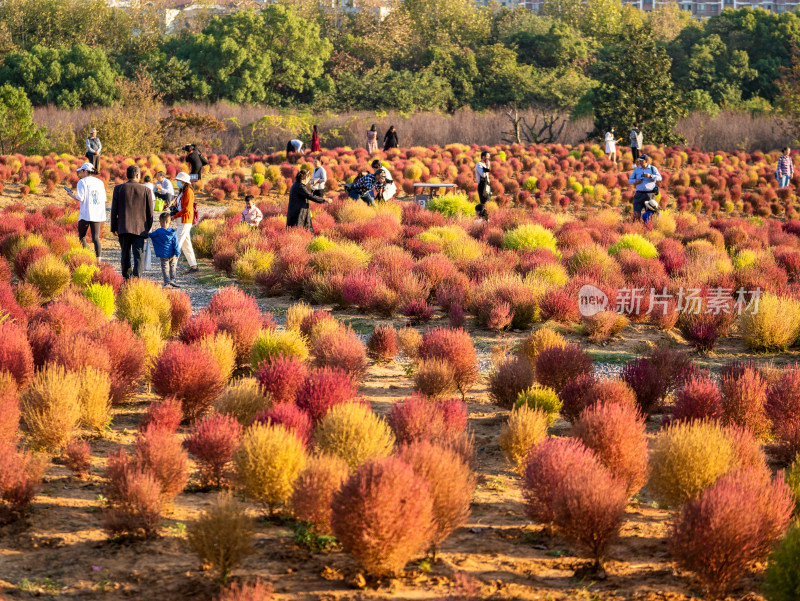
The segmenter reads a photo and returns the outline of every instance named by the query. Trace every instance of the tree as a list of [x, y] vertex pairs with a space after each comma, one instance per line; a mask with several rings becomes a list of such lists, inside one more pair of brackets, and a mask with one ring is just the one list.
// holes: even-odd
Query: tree
[[320, 38], [319, 26], [308, 22], [294, 14], [288, 6], [272, 4], [262, 11], [244, 10], [214, 18], [201, 33], [179, 36], [170, 40], [165, 49], [166, 54], [188, 62], [192, 72], [191, 83], [196, 95], [205, 100], [217, 100], [224, 99], [239, 103], [256, 103], [289, 104], [310, 87], [314, 79], [322, 76], [324, 63], [330, 55], [332, 47], [329, 41]]
[[511, 36], [509, 41], [512, 47], [515, 48], [522, 62], [545, 68], [551, 68], [585, 64], [588, 60], [593, 45], [589, 43], [576, 30], [561, 22], [553, 24], [545, 34], [533, 34], [527, 31], [519, 32]]
[[33, 121], [33, 108], [23, 89], [5, 83], [0, 89], [0, 154], [8, 154], [32, 149], [43, 141], [45, 130], [37, 127]]
[[718, 34], [704, 35], [700, 27], [694, 26], [685, 29], [668, 48], [673, 60], [673, 78], [677, 86], [685, 91], [700, 90], [707, 92], [715, 104], [735, 106], [741, 102], [743, 85], [757, 76], [757, 72], [749, 66], [749, 55], [743, 50], [731, 50]]
[[402, 9], [410, 18], [413, 30], [420, 38], [424, 48], [439, 44], [448, 43], [476, 50], [488, 41], [490, 33], [490, 16], [487, 8], [475, 6], [474, 0], [405, 0], [402, 5]]
[[540, 10], [541, 14], [551, 16], [578, 30], [584, 35], [605, 42], [612, 40], [623, 32], [625, 21], [625, 10], [619, 0], [544, 0]]
[[782, 69], [780, 79], [775, 82], [779, 92], [777, 103], [778, 107], [783, 115], [791, 121], [795, 136], [800, 136], [800, 49], [797, 45], [793, 45], [792, 50], [792, 58], [791, 67]]
[[38, 105], [54, 103], [63, 108], [79, 108], [83, 106], [110, 105], [116, 96], [116, 74], [103, 50], [99, 48], [90, 48], [82, 43], [72, 46], [62, 46], [51, 48], [38, 45], [34, 46], [28, 51], [14, 51], [6, 57], [0, 70], [0, 81], [9, 82], [23, 82], [23, 86], [32, 103]]
[[595, 119], [595, 127], [589, 136], [602, 137], [609, 127], [614, 126], [620, 131], [638, 122], [649, 143], [678, 144], [684, 140], [673, 131], [679, 119], [688, 114], [685, 105], [676, 92], [670, 76], [671, 60], [664, 49], [657, 45], [649, 25], [626, 30], [618, 42], [602, 50], [592, 72], [600, 84], [590, 91], [585, 99], [592, 107]]

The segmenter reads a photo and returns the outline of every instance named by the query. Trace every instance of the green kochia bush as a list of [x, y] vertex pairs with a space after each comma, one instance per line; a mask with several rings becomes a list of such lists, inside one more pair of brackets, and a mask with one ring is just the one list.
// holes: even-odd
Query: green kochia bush
[[636, 234], [624, 234], [619, 240], [608, 249], [609, 254], [614, 255], [624, 249], [631, 249], [644, 258], [650, 259], [658, 257], [658, 251], [652, 243], [640, 235]]
[[427, 205], [428, 209], [439, 212], [448, 217], [464, 215], [468, 216], [474, 213], [474, 204], [468, 200], [466, 194], [460, 193], [455, 194], [447, 194], [433, 197]]
[[538, 224], [523, 224], [506, 233], [504, 243], [505, 247], [515, 250], [533, 250], [537, 248], [546, 248], [561, 256], [557, 249], [557, 242], [555, 237], [551, 231]]
[[800, 526], [796, 526], [788, 532], [783, 540], [770, 557], [764, 580], [763, 588], [768, 601], [796, 601], [800, 596]]

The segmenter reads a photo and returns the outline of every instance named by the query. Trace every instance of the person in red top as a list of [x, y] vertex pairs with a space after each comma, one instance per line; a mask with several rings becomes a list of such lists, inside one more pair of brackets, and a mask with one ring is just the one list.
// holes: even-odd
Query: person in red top
[[193, 188], [191, 180], [188, 174], [184, 172], [179, 172], [176, 177], [176, 185], [180, 191], [177, 201], [178, 211], [172, 218], [178, 222], [178, 229], [177, 233], [178, 245], [182, 254], [186, 257], [189, 268], [188, 273], [194, 273], [198, 271], [197, 263], [193, 249], [191, 238], [191, 228], [194, 222], [196, 209], [195, 205]]
[[320, 152], [320, 144], [319, 137], [317, 129], [317, 125], [313, 125], [312, 137], [311, 146], [311, 152]]

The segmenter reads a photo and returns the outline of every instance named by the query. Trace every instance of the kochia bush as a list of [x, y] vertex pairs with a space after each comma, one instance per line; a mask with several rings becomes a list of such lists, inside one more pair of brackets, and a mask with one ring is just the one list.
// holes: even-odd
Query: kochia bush
[[256, 378], [263, 392], [271, 397], [272, 402], [276, 404], [289, 403], [294, 403], [298, 392], [305, 381], [308, 374], [308, 369], [306, 363], [296, 356], [285, 356], [281, 355], [268, 362], [262, 362], [258, 367]]
[[203, 415], [210, 407], [223, 388], [222, 377], [218, 366], [206, 352], [198, 347], [175, 341], [169, 343], [157, 361], [152, 374], [152, 383], [156, 392], [164, 396], [174, 396], [181, 400], [185, 419], [190, 421]]
[[290, 506], [297, 519], [310, 523], [318, 535], [331, 535], [331, 503], [334, 496], [349, 477], [349, 468], [346, 462], [339, 457], [333, 455], [321, 454], [310, 459], [306, 467], [300, 475], [295, 484], [294, 492], [290, 501]]
[[360, 403], [344, 403], [331, 408], [318, 424], [314, 433], [317, 445], [321, 451], [342, 457], [353, 470], [368, 460], [389, 455], [393, 450], [395, 439], [387, 423], [372, 412], [370, 408]]
[[426, 482], [414, 472], [413, 468], [399, 458], [388, 457], [367, 462], [354, 474], [334, 496], [332, 503], [332, 529], [345, 550], [353, 556], [368, 574], [375, 576], [395, 575], [417, 554], [423, 551], [430, 543], [434, 536], [433, 502]]
[[421, 359], [439, 358], [449, 362], [453, 369], [455, 383], [464, 398], [466, 393], [478, 380], [477, 354], [470, 336], [466, 331], [461, 329], [436, 328], [426, 332], [423, 336], [418, 352]]
[[416, 441], [426, 440], [442, 446], [446, 446], [456, 441], [463, 436], [467, 425], [467, 408], [463, 401], [452, 399], [440, 401], [434, 401], [420, 394], [412, 394], [400, 402], [393, 404], [386, 418], [399, 444], [409, 444]]
[[569, 344], [565, 346], [552, 346], [543, 350], [538, 354], [535, 367], [536, 379], [539, 383], [560, 392], [568, 382], [583, 374], [591, 374], [593, 369], [593, 362], [591, 356], [576, 345]]
[[779, 476], [774, 482], [765, 481], [761, 475], [743, 471], [726, 476], [685, 504], [680, 514], [673, 524], [669, 539], [670, 551], [681, 566], [695, 573], [712, 598], [723, 598], [741, 579], [750, 565], [757, 561], [763, 561], [776, 541], [780, 539], [789, 525], [794, 504], [790, 490]]
[[296, 400], [297, 406], [306, 411], [315, 423], [319, 422], [332, 407], [350, 401], [356, 397], [356, 388], [350, 377], [343, 370], [334, 368], [315, 369], [310, 373], [297, 393]]
[[241, 439], [242, 431], [242, 426], [235, 418], [229, 415], [210, 415], [193, 425], [192, 430], [188, 438], [184, 441], [184, 445], [200, 465], [202, 482], [208, 484], [221, 485], [225, 470], [230, 463]]

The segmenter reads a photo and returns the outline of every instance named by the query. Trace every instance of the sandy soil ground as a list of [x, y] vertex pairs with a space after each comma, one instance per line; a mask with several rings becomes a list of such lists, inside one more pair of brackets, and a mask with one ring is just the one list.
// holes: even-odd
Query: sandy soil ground
[[[400, 579], [364, 583], [352, 558], [338, 550], [313, 554], [295, 543], [290, 521], [269, 521], [262, 507], [248, 505], [257, 534], [257, 550], [234, 574], [234, 580], [260, 579], [273, 583], [276, 600], [338, 601], [374, 599], [431, 600], [454, 594], [454, 574], [463, 571], [478, 582], [477, 599], [675, 601], [702, 598], [690, 575], [678, 571], [669, 560], [665, 540], [671, 513], [655, 504], [645, 489], [630, 504], [619, 541], [612, 546], [605, 579], [587, 579], [576, 575], [588, 562], [559, 537], [550, 535], [524, 517], [519, 478], [504, 459], [496, 442], [507, 412], [489, 403], [486, 376], [468, 395], [469, 427], [475, 439], [479, 480], [469, 520], [447, 540], [436, 558], [412, 563]], [[132, 402], [115, 408], [112, 428], [105, 438], [92, 440], [92, 470], [87, 480], [77, 480], [55, 459], [47, 469], [44, 486], [26, 519], [0, 528], [0, 592], [7, 599], [156, 600], [210, 600], [219, 587], [187, 546], [184, 529], [210, 502], [215, 492], [201, 490], [196, 475], [167, 511], [158, 539], [143, 541], [110, 541], [101, 528], [103, 469], [108, 453], [132, 444], [139, 419], [155, 396], [144, 390]], [[621, 337], [604, 346], [591, 345], [573, 334], [600, 361], [612, 365], [622, 363], [662, 340], [683, 344], [678, 334], [659, 332], [647, 326], [634, 325], [626, 329]], [[380, 414], [412, 391], [412, 382], [399, 362], [372, 366], [360, 391]], [[483, 330], [474, 332], [476, 346], [487, 359], [493, 347], [511, 348], [523, 336], [521, 332], [495, 335]], [[747, 353], [739, 337], [723, 340], [717, 353], [697, 360], [713, 369]], [[742, 600], [762, 599], [757, 590], [761, 566], [756, 565], [732, 598]], [[209, 289], [226, 282], [201, 260], [201, 273], [190, 282], [208, 297]], [[351, 312], [335, 313], [364, 335], [383, 320]], [[289, 298], [258, 299], [262, 306], [280, 316], [292, 302]], [[797, 352], [778, 356], [758, 356], [757, 361], [781, 364], [797, 360]], [[554, 425], [553, 434], [569, 434], [569, 425], [562, 421]], [[31, 206], [53, 202], [51, 198], [31, 197]], [[0, 206], [19, 198], [7, 193], [0, 200]], [[105, 243], [110, 250], [117, 243], [106, 233]], [[648, 427], [653, 433], [658, 427], [655, 417]]]

